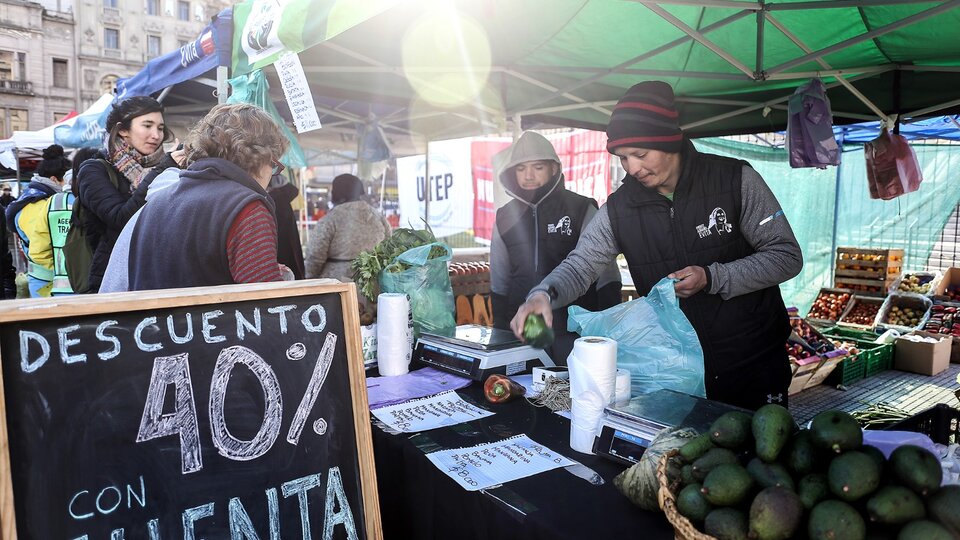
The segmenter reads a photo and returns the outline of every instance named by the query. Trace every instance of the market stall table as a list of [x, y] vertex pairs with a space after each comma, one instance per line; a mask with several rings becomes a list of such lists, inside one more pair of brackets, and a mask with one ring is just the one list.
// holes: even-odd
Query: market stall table
[[[384, 537], [390, 539], [450, 538], [463, 539], [550, 539], [617, 538], [636, 537], [673, 539], [674, 531], [661, 512], [646, 512], [635, 506], [616, 490], [611, 480], [625, 468], [597, 456], [581, 454], [569, 448], [569, 421], [545, 408], [534, 407], [522, 399], [492, 406], [483, 399], [481, 384], [475, 383], [457, 392], [467, 401], [495, 412], [493, 416], [463, 424], [414, 434], [389, 434], [375, 424], [372, 431]], [[561, 468], [505, 484], [501, 487], [479, 492], [467, 492], [427, 460], [426, 454], [437, 450], [464, 447], [500, 440], [524, 433], [535, 441], [588, 467], [600, 475], [606, 483], [598, 486]]]

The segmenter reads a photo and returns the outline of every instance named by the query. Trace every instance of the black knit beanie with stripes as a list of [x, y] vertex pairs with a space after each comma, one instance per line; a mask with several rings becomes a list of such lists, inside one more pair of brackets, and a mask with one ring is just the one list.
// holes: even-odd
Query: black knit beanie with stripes
[[681, 151], [683, 136], [678, 121], [678, 113], [675, 107], [673, 89], [669, 84], [659, 81], [645, 81], [632, 86], [618, 102], [611, 115], [606, 131], [608, 137], [607, 150], [612, 153], [619, 147], [636, 147], [676, 153]]

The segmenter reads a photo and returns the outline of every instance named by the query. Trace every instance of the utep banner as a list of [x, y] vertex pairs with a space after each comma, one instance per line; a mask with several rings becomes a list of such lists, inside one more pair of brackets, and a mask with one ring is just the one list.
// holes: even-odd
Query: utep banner
[[474, 196], [471, 169], [471, 142], [469, 138], [429, 143], [430, 163], [429, 178], [426, 178], [425, 155], [397, 159], [397, 176], [399, 196], [400, 227], [426, 228], [423, 223], [425, 200], [429, 194], [429, 225], [437, 238], [469, 231], [473, 225]]
[[90, 107], [76, 118], [72, 125], [58, 126], [54, 128], [54, 142], [68, 148], [93, 147], [99, 147], [102, 143], [105, 132], [104, 127], [107, 115], [114, 98], [112, 94], [104, 94]]
[[[578, 130], [573, 132], [546, 136], [552, 143], [560, 159], [565, 177], [565, 187], [569, 190], [584, 196], [595, 199], [599, 205], [604, 204], [610, 192], [610, 176], [609, 155], [606, 149], [606, 135], [602, 132]], [[491, 240], [493, 226], [497, 207], [492, 196], [494, 190], [493, 183], [500, 181], [496, 177], [497, 171], [492, 171], [491, 156], [510, 144], [499, 140], [478, 140], [473, 142], [471, 152], [472, 169], [474, 181], [474, 222], [473, 226], [475, 238]]]
[[198, 77], [219, 66], [228, 66], [230, 62], [230, 48], [232, 43], [233, 17], [231, 8], [227, 8], [219, 13], [211, 24], [204, 28], [198, 38], [175, 51], [151, 60], [142, 70], [132, 77], [117, 81], [117, 100], [134, 96], [150, 95], [175, 84]]
[[327, 0], [247, 0], [234, 6], [235, 32], [233, 42], [233, 77], [245, 74], [273, 63], [284, 51], [299, 52], [333, 37], [354, 26], [361, 23], [399, 3], [398, 0], [333, 1]]

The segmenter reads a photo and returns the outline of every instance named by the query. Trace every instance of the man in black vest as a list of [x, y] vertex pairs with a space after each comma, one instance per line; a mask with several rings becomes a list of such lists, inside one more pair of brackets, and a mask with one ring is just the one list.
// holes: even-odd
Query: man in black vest
[[519, 337], [527, 313], [539, 312], [549, 321], [551, 305], [561, 305], [583, 292], [607, 262], [624, 253], [637, 291], [647, 291], [664, 276], [676, 279], [675, 289], [682, 309], [697, 333], [704, 352], [706, 397], [753, 410], [769, 402], [786, 406], [791, 372], [784, 345], [791, 331], [778, 285], [798, 274], [802, 267], [802, 252], [778, 202], [761, 177], [746, 162], [699, 152], [681, 133], [672, 88], [660, 81], [648, 81], [632, 86], [616, 106], [607, 127], [608, 151], [618, 156], [627, 174], [621, 187], [613, 193], [582, 236], [577, 248], [529, 294], [510, 324]]
[[[528, 292], [559, 264], [576, 245], [585, 226], [597, 212], [596, 200], [565, 190], [560, 160], [551, 142], [536, 132], [525, 132], [513, 145], [493, 157], [494, 167], [505, 190], [513, 199], [497, 211], [491, 246], [491, 299], [495, 327], [509, 329], [510, 320], [524, 302]], [[592, 280], [582, 293], [555, 307], [553, 317], [556, 336], [554, 344], [547, 352], [556, 363], [563, 366], [577, 336], [566, 330], [567, 306], [573, 304], [595, 311], [604, 309], [620, 302], [621, 279], [615, 262], [609, 261], [599, 273], [599, 279]]]

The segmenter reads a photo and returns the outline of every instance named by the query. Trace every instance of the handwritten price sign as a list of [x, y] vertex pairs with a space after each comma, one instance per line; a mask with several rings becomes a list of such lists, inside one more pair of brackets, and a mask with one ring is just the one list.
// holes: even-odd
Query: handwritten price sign
[[298, 133], [302, 133], [322, 128], [302, 65], [296, 52], [283, 55], [274, 63]]

